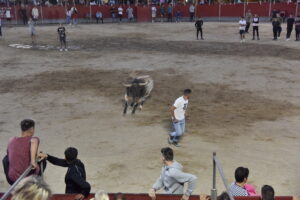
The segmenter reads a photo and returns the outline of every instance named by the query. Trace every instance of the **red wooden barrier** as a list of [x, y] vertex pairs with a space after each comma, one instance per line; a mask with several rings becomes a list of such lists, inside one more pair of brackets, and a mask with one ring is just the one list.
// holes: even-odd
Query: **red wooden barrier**
[[[239, 17], [244, 15], [244, 11], [251, 10], [252, 14], [257, 14], [262, 17], [268, 17], [271, 7], [271, 11], [275, 9], [282, 11], [284, 11], [288, 14], [292, 13], [295, 14], [296, 4], [294, 3], [286, 4], [288, 3], [280, 3], [272, 4], [266, 3], [258, 4], [260, 3], [250, 3], [246, 5], [244, 10], [244, 4], [224, 4], [219, 6], [219, 4], [207, 5], [198, 5], [196, 9], [197, 16], [206, 17], [225, 17]], [[38, 6], [40, 13], [40, 20], [43, 16], [43, 20], [66, 19], [65, 11], [65, 7], [60, 6], [42, 7]], [[95, 14], [97, 10], [102, 12], [104, 18], [111, 18], [110, 6], [96, 6], [98, 5], [91, 6], [91, 11], [89, 6], [76, 5], [78, 12], [78, 18], [86, 18], [88, 12], [92, 11], [92, 17], [95, 18]], [[133, 6], [134, 10], [134, 15], [137, 19], [138, 22], [147, 22], [151, 21], [151, 7]], [[173, 14], [174, 18], [177, 10], [181, 11], [183, 17], [189, 17], [189, 5], [176, 5], [173, 10]], [[9, 9], [11, 9], [11, 14], [13, 19], [21, 20], [19, 14], [20, 6], [14, 6]], [[124, 13], [123, 18], [128, 17], [126, 12], [127, 6], [123, 6]], [[32, 7], [27, 7], [27, 13], [30, 17]], [[160, 9], [157, 6], [157, 16], [159, 16]], [[5, 7], [2, 7], [1, 10], [5, 10]], [[116, 5], [116, 10], [118, 7]]]

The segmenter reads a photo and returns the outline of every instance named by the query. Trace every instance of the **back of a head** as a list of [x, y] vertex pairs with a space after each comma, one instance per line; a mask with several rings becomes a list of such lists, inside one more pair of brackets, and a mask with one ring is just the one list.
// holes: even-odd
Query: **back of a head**
[[[183, 95], [188, 95], [192, 93], [192, 90], [190, 89], [185, 89], [183, 93], [185, 94]], [[198, 20], [199, 20], [199, 19], [198, 18]]]
[[108, 195], [105, 191], [101, 190], [100, 190], [95, 193], [95, 197], [94, 200], [109, 200], [109, 196]]
[[25, 119], [21, 121], [20, 125], [21, 127], [21, 131], [24, 132], [29, 130], [30, 129], [35, 127], [35, 123], [34, 120], [30, 119]]
[[217, 200], [230, 200], [230, 198], [227, 192], [223, 192], [222, 194], [217, 197]]
[[264, 185], [261, 190], [262, 200], [274, 200], [275, 193], [273, 187], [268, 185]]
[[72, 147], [69, 147], [65, 150], [64, 155], [65, 153], [65, 157], [68, 162], [72, 162], [76, 160], [78, 155], [78, 151], [76, 148]]
[[125, 200], [125, 196], [121, 193], [117, 193], [116, 195], [115, 193], [114, 200]]
[[164, 148], [163, 149], [162, 147], [161, 152], [163, 156], [166, 161], [173, 161], [174, 154], [172, 149], [168, 147]]
[[242, 167], [238, 167], [235, 171], [235, 179], [237, 183], [241, 183], [245, 181], [244, 180], [248, 178], [249, 174], [249, 169], [247, 168]]
[[34, 176], [29, 176], [31, 177], [24, 178], [18, 185], [13, 193], [11, 200], [47, 200], [49, 199], [51, 195], [51, 191], [48, 186], [40, 177]]

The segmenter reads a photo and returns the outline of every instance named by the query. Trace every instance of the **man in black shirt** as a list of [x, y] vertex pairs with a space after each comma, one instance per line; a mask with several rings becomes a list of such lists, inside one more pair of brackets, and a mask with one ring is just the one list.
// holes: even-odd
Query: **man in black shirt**
[[61, 23], [57, 30], [60, 42], [60, 51], [63, 51], [63, 44], [64, 46], [64, 50], [67, 51], [68, 51], [66, 44], [66, 31], [65, 27], [61, 26], [63, 25]]
[[199, 31], [201, 35], [201, 40], [203, 40], [203, 30], [202, 32], [203, 21], [201, 17], [196, 20], [195, 25], [197, 32], [196, 33], [197, 39], [198, 41]]
[[68, 170], [65, 176], [66, 189], [65, 190], [66, 194], [77, 194], [75, 198], [77, 200], [82, 200], [89, 195], [91, 188], [90, 184], [86, 181], [86, 174], [84, 164], [78, 159], [77, 158], [78, 152], [76, 148], [70, 147], [65, 150], [64, 155], [65, 153], [65, 159], [60, 159], [55, 157], [48, 154], [39, 153], [39, 157], [43, 159], [45, 159], [45, 158], [51, 163], [58, 166], [64, 167], [68, 167]]
[[289, 18], [287, 20], [287, 29], [286, 40], [290, 40], [291, 33], [293, 29], [293, 27], [295, 20], [292, 14], [290, 14]]
[[280, 27], [280, 23], [277, 17], [275, 18], [273, 18], [272, 23], [273, 29], [273, 33], [274, 37], [273, 40], [277, 40], [278, 36], [278, 31]]

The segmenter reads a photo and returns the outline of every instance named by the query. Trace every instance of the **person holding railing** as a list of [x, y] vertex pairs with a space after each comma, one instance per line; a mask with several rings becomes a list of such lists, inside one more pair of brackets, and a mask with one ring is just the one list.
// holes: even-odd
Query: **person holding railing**
[[90, 184], [86, 181], [86, 173], [84, 164], [77, 158], [78, 154], [78, 150], [74, 147], [70, 147], [65, 150], [64, 155], [65, 153], [65, 159], [61, 159], [50, 155], [49, 154], [39, 153], [39, 156], [41, 159], [45, 159], [54, 165], [55, 165], [68, 168], [68, 170], [65, 176], [65, 182], [66, 186], [65, 190], [66, 194], [77, 194], [75, 198], [77, 200], [81, 200], [88, 196], [90, 192], [91, 188]]
[[[40, 141], [38, 137], [34, 137], [35, 129], [35, 122], [30, 119], [25, 119], [20, 123], [22, 134], [21, 132], [21, 137], [13, 137], [9, 139], [7, 150], [7, 159], [4, 159], [5, 163], [4, 170], [5, 170], [7, 179], [10, 184], [13, 184], [20, 176], [31, 164], [32, 170], [28, 175], [35, 174], [41, 174], [40, 164], [37, 163], [37, 154]], [[47, 163], [43, 162], [43, 168], [45, 169]]]
[[[188, 200], [190, 195], [191, 195], [195, 188], [196, 187], [197, 177], [191, 174], [182, 172], [182, 165], [173, 159], [174, 158], [174, 154], [172, 149], [168, 147], [164, 148], [161, 149], [161, 150], [163, 165], [160, 176], [149, 191], [149, 196], [150, 196], [152, 200], [156, 200], [156, 191], [161, 190], [159, 189], [163, 188], [166, 194], [183, 194], [182, 198], [180, 199], [184, 200]], [[187, 183], [187, 188], [185, 192], [184, 191], [184, 184]]]

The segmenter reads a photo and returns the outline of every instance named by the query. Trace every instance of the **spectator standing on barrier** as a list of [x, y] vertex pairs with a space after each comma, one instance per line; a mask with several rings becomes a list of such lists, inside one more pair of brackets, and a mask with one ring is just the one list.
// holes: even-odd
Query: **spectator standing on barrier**
[[26, 8], [23, 3], [21, 6], [20, 12], [19, 10], [20, 14], [20, 16], [22, 19], [24, 25], [27, 25], [28, 21], [27, 12]]
[[10, 11], [11, 8], [10, 7], [5, 10], [5, 15], [7, 23], [7, 24], [11, 24], [11, 9]]
[[276, 17], [272, 19], [273, 33], [273, 40], [277, 40], [278, 38], [279, 29], [281, 28], [280, 25], [280, 23], [277, 17]]
[[190, 98], [192, 91], [189, 89], [185, 89], [182, 96], [176, 99], [175, 103], [172, 106], [170, 110], [171, 112], [171, 117], [174, 129], [174, 132], [171, 132], [168, 139], [168, 143], [171, 144], [172, 144], [178, 147], [180, 146], [179, 142], [185, 131], [185, 127], [186, 119], [188, 119], [188, 115], [186, 111], [187, 111], [188, 106], [188, 102]]
[[295, 27], [296, 37], [296, 41], [300, 41], [300, 18], [299, 16], [295, 22]]
[[165, 13], [165, 9], [163, 4], [161, 4], [160, 8], [160, 12], [161, 22], [165, 21], [164, 20]]
[[11, 200], [49, 200], [49, 199], [51, 196], [51, 190], [50, 190], [48, 185], [45, 183], [41, 177], [33, 176], [29, 176], [31, 177], [27, 177], [20, 181], [21, 182], [17, 185], [12, 194]]
[[168, 22], [172, 22], [173, 14], [173, 8], [171, 4], [169, 4], [167, 9], [168, 21]]
[[176, 15], [176, 23], [182, 22], [181, 21], [182, 14], [180, 10], [177, 10]]
[[67, 51], [68, 51], [66, 41], [66, 30], [64, 26], [63, 27], [61, 23], [57, 30], [58, 36], [59, 36], [60, 44], [60, 51], [63, 51], [63, 47], [64, 45], [64, 50]]
[[134, 18], [133, 12], [133, 8], [129, 5], [129, 6], [126, 11], [127, 11], [127, 14], [129, 22], [132, 22]]
[[249, 196], [247, 190], [245, 189], [245, 185], [247, 182], [249, 174], [249, 169], [247, 168], [242, 167], [238, 167], [235, 171], [235, 182], [230, 185], [229, 189], [230, 191], [233, 196]]
[[259, 39], [260, 41], [259, 34], [259, 18], [257, 14], [255, 14], [252, 21], [253, 32], [253, 36], [252, 40], [255, 40], [255, 33], [258, 41]]
[[240, 38], [240, 42], [244, 42], [245, 40], [245, 35], [246, 21], [243, 16], [242, 16], [239, 22], [239, 30]]
[[33, 6], [31, 14], [32, 15], [32, 19], [34, 22], [38, 22], [37, 21], [39, 17], [39, 12], [37, 7], [36, 6], [35, 4], [34, 7]]
[[100, 13], [99, 9], [96, 13], [96, 21], [97, 25], [99, 22], [100, 19], [103, 25], [103, 15], [101, 11]]
[[122, 6], [119, 6], [118, 10], [119, 22], [122, 22], [123, 13], [123, 9]]
[[66, 9], [66, 24], [71, 25], [71, 24], [72, 10], [70, 9]]
[[195, 9], [195, 7], [192, 3], [189, 7], [190, 21], [190, 22], [194, 21]]
[[261, 192], [262, 200], [275, 200], [275, 193], [273, 187], [268, 185], [264, 185], [261, 189]]
[[251, 10], [248, 10], [246, 13], [246, 24], [245, 33], [248, 33], [249, 29], [251, 24], [252, 16]]
[[80, 200], [81, 200], [88, 196], [90, 192], [91, 187], [90, 185], [86, 180], [86, 174], [84, 164], [77, 158], [78, 154], [78, 150], [76, 148], [70, 147], [65, 150], [64, 155], [65, 153], [65, 159], [63, 159], [57, 158], [48, 154], [39, 153], [39, 157], [43, 159], [48, 159], [46, 160], [55, 165], [68, 168], [67, 172], [65, 176], [65, 182], [66, 186], [65, 193], [68, 194], [77, 194], [75, 198], [75, 199]]
[[203, 21], [201, 17], [199, 17], [196, 21], [195, 26], [196, 28], [196, 32], [197, 40], [199, 39], [199, 33], [200, 31], [201, 39], [202, 41], [203, 39], [203, 30], [202, 32]]
[[[156, 197], [156, 191], [160, 190], [162, 188], [164, 189], [165, 193], [170, 194], [183, 194], [182, 198], [180, 199], [184, 200], [188, 200], [190, 195], [191, 195], [194, 190], [196, 186], [197, 177], [191, 174], [182, 172], [182, 170], [183, 166], [179, 163], [172, 158], [174, 158], [174, 154], [172, 149], [168, 147], [161, 149], [162, 159], [163, 165], [160, 176], [149, 191], [149, 196], [154, 200]], [[187, 183], [187, 188], [185, 192], [184, 191], [184, 184]]]
[[115, 20], [116, 14], [116, 9], [114, 5], [113, 5], [110, 10], [112, 18], [112, 22], [116, 21]]
[[154, 23], [156, 18], [156, 14], [157, 10], [155, 5], [153, 5], [151, 9], [152, 23]]
[[[38, 137], [34, 137], [35, 129], [35, 122], [30, 119], [25, 119], [20, 122], [21, 130], [21, 137], [13, 137], [9, 139], [7, 150], [7, 158], [8, 163], [5, 168], [6, 176], [9, 183], [13, 184], [20, 176], [31, 164], [32, 170], [28, 175], [37, 174], [35, 175], [41, 174], [40, 166], [37, 162], [37, 154], [39, 146], [40, 141]], [[47, 163], [43, 162], [43, 168], [45, 169]]]
[[295, 21], [295, 19], [293, 15], [291, 14], [290, 14], [287, 20], [287, 29], [286, 40], [289, 41], [290, 39], [290, 38], [293, 28]]

